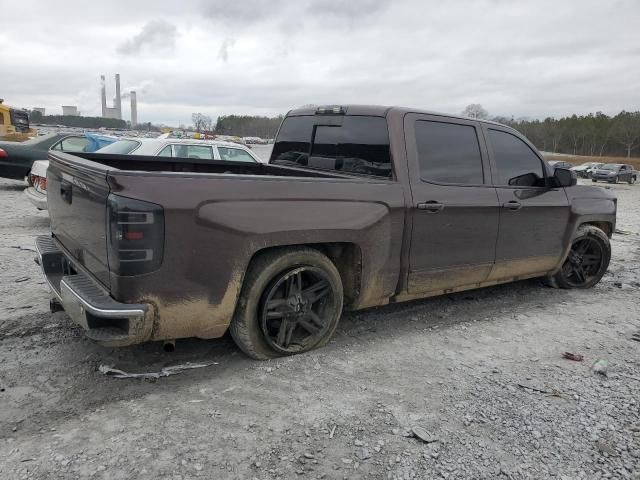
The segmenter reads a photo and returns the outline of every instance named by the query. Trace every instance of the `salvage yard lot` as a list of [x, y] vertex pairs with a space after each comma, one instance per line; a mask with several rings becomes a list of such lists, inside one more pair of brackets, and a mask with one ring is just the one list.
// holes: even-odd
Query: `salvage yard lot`
[[[47, 212], [38, 212], [24, 199], [22, 182], [0, 180], [0, 478], [94, 478], [98, 479], [281, 478], [640, 478], [640, 343], [631, 337], [640, 332], [640, 185], [609, 185], [619, 198], [618, 233], [612, 239], [612, 265], [601, 283], [590, 291], [549, 290], [533, 280], [344, 315], [334, 340], [325, 348], [304, 355], [265, 362], [248, 360], [229, 339], [178, 341], [175, 354], [162, 353], [159, 343], [112, 350], [94, 345], [63, 313], [49, 314], [46, 286], [33, 259], [33, 238], [48, 231]], [[98, 371], [102, 364], [130, 372], [156, 372], [165, 367], [189, 362], [216, 363], [155, 381], [111, 378]], [[413, 426], [423, 426], [435, 442], [425, 443], [408, 433]], [[590, 367], [600, 358], [608, 361], [607, 377], [593, 373]], [[565, 350], [585, 356], [581, 363], [561, 358]]]

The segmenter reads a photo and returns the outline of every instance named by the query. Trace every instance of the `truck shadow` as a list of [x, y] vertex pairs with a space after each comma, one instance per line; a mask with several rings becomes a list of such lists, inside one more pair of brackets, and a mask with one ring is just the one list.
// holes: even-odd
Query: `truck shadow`
[[[302, 355], [261, 362], [249, 359], [235, 345], [229, 335], [213, 340], [187, 339], [179, 340], [173, 353], [164, 353], [160, 341], [123, 348], [107, 348], [99, 346], [86, 338], [82, 329], [76, 326], [62, 313], [51, 315], [42, 313], [33, 318], [31, 331], [25, 330], [24, 323], [4, 330], [5, 338], [25, 337], [33, 349], [36, 342], [49, 360], [38, 366], [48, 378], [55, 379], [56, 385], [48, 394], [58, 397], [59, 401], [41, 403], [33, 397], [16, 397], [13, 403], [23, 405], [29, 416], [18, 420], [25, 431], [37, 430], [39, 422], [46, 421], [49, 425], [64, 421], [71, 413], [80, 414], [114, 402], [145, 397], [152, 394], [174, 395], [177, 391], [189, 392], [203, 388], [213, 392], [225, 392], [243, 382], [269, 383], [269, 372], [284, 366], [288, 376], [306, 378], [304, 372], [310, 370], [316, 362], [348, 361], [346, 350], [356, 348], [360, 352], [375, 348], [386, 339], [397, 344], [419, 335], [429, 336], [432, 326], [442, 332], [468, 322], [491, 322], [506, 315], [528, 312], [568, 298], [571, 291], [555, 290], [542, 287], [538, 281], [530, 280], [516, 283], [360, 311], [345, 314], [333, 340], [325, 347]], [[100, 372], [100, 366], [105, 365], [131, 373], [159, 372], [165, 367], [191, 363], [208, 364], [208, 366], [189, 370], [164, 378], [154, 379], [116, 379]], [[42, 387], [23, 368], [13, 373], [19, 377], [18, 384], [24, 389], [37, 391]], [[55, 329], [43, 332], [43, 322], [58, 322]]]
[[[379, 341], [388, 337], [400, 338], [404, 335], [415, 335], [417, 327], [452, 328], [459, 324], [474, 321], [491, 322], [495, 317], [510, 313], [529, 312], [534, 309], [544, 307], [548, 302], [565, 298], [569, 293], [565, 291], [546, 288], [537, 280], [526, 280], [520, 282], [442, 296], [368, 309], [356, 312], [345, 312], [333, 340], [324, 348], [304, 354], [302, 358], [319, 354], [325, 355], [342, 354], [345, 344], [356, 342], [365, 344], [369, 341]], [[96, 345], [96, 354], [102, 362], [130, 372], [146, 372], [159, 371], [163, 366], [190, 363], [216, 362], [229, 368], [236, 366], [260, 365], [265, 363], [249, 359], [240, 351], [227, 332], [223, 338], [210, 340], [188, 339], [177, 340], [174, 353], [163, 353], [160, 341], [118, 349], [103, 349]], [[205, 369], [191, 371], [187, 376], [194, 381], [203, 376], [212, 375]], [[281, 359], [274, 359], [266, 363], [277, 364]]]
[[0, 191], [18, 191], [23, 190], [27, 187], [25, 183], [21, 181], [19, 181], [19, 183], [0, 184]]

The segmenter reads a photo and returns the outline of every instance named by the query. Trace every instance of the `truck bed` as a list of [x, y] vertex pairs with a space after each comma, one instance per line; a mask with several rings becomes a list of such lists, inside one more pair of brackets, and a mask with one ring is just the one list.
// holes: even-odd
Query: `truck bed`
[[252, 175], [309, 177], [330, 178], [344, 178], [344, 175], [307, 169], [250, 162], [245, 162], [187, 158], [180, 159], [165, 157], [108, 154], [94, 153], [82, 153], [66, 154], [58, 152], [50, 154], [51, 158], [63, 163], [82, 165], [86, 168], [111, 171], [116, 170], [141, 173], [148, 172], [173, 172], [223, 174]]
[[[73, 155], [57, 152], [51, 154], [48, 172], [48, 199], [53, 241], [78, 271], [95, 280], [116, 301], [128, 303], [146, 303], [161, 306], [164, 316], [154, 331], [154, 338], [173, 338], [195, 335], [207, 338], [218, 336], [226, 329], [242, 284], [242, 277], [255, 252], [280, 245], [308, 244], [310, 240], [333, 249], [336, 257], [363, 265], [361, 274], [368, 279], [346, 303], [358, 307], [378, 304], [396, 291], [405, 218], [405, 201], [403, 186], [394, 180], [341, 174], [283, 166], [217, 161], [188, 160], [92, 154]], [[109, 204], [113, 198], [144, 202], [162, 209], [164, 235], [158, 234], [163, 243], [163, 257], [157, 270], [139, 275], [122, 275], [110, 268]]]

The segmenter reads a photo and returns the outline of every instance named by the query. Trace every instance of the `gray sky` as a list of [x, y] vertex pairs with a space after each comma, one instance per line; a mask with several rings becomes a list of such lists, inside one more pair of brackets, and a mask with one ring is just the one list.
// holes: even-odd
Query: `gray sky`
[[[192, 111], [215, 116], [232, 113], [274, 115], [303, 104], [368, 103], [411, 106], [458, 114], [468, 103], [481, 103], [492, 115], [541, 117], [600, 111], [640, 110], [640, 1], [636, 0], [539, 0], [416, 1], [348, 0], [222, 0], [65, 2], [0, 0], [3, 23], [0, 32], [0, 95], [9, 105], [30, 108], [43, 105], [49, 114], [61, 113], [61, 105], [77, 105], [84, 115], [100, 115], [99, 76], [106, 74], [109, 98], [114, 94], [113, 74], [121, 73], [123, 91], [138, 90], [138, 121], [190, 124]], [[128, 119], [128, 100], [122, 108]]]

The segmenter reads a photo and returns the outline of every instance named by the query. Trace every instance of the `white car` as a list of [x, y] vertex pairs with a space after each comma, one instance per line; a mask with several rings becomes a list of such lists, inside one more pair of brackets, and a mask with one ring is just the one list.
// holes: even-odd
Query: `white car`
[[46, 194], [47, 184], [46, 174], [49, 162], [48, 160], [38, 160], [33, 163], [31, 169], [29, 182], [31, 186], [25, 189], [24, 193], [34, 206], [40, 210], [47, 210], [47, 198]]
[[125, 154], [151, 156], [203, 159], [230, 161], [239, 161], [265, 163], [247, 147], [241, 144], [212, 140], [181, 139], [173, 138], [155, 138], [151, 139], [143, 138], [135, 139], [131, 138], [117, 141], [97, 151], [96, 153]]
[[[127, 155], [155, 156], [179, 158], [205, 159], [216, 160], [267, 163], [267, 160], [262, 160], [246, 146], [230, 142], [225, 142], [213, 140], [202, 140], [167, 138], [125, 138], [117, 141], [98, 150], [93, 153], [103, 153]], [[25, 196], [40, 210], [47, 210], [46, 189], [46, 173], [49, 163], [48, 159], [34, 162], [31, 172], [30, 182], [33, 186], [25, 189]]]

